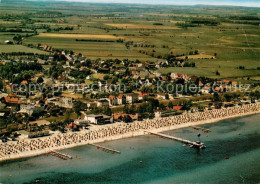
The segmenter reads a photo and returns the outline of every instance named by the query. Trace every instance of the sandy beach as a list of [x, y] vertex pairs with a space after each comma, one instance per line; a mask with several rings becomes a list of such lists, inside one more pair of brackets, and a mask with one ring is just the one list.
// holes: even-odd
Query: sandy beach
[[[96, 126], [87, 130], [83, 130], [79, 132], [70, 133], [62, 134], [55, 134], [51, 136], [29, 140], [29, 139], [23, 140], [27, 143], [25, 145], [29, 144], [38, 145], [38, 141], [39, 142], [47, 147], [42, 149], [37, 147], [29, 148], [32, 150], [28, 150], [21, 148], [23, 146], [19, 145], [22, 141], [16, 142], [0, 143], [0, 149], [6, 150], [5, 147], [9, 146], [10, 148], [17, 147], [25, 151], [17, 151], [18, 148], [15, 148], [16, 153], [11, 153], [7, 155], [0, 154], [0, 161], [5, 161], [14, 159], [18, 159], [40, 155], [50, 153], [48, 152], [66, 149], [78, 146], [86, 145], [92, 143], [97, 143], [132, 137], [137, 136], [146, 135], [145, 131], [160, 132], [182, 128], [192, 126], [213, 123], [226, 119], [256, 114], [260, 113], [260, 103], [255, 103], [257, 104], [244, 105], [241, 107], [231, 107], [222, 109], [214, 110], [203, 112], [192, 113], [188, 113], [181, 115], [171, 117], [163, 118], [156, 118], [152, 120], [145, 120], [141, 122], [134, 122], [128, 126], [124, 123], [117, 123], [108, 125]], [[48, 145], [50, 140], [55, 139], [58, 143], [62, 142], [54, 136], [65, 140], [62, 144], [67, 144], [55, 146], [55, 144]], [[131, 131], [120, 131], [126, 129], [130, 126]], [[107, 134], [106, 130], [112, 131]], [[161, 126], [161, 122], [167, 122], [162, 125]], [[102, 132], [103, 130], [103, 134], [98, 132]], [[63, 137], [67, 136], [67, 138]], [[170, 126], [163, 126], [168, 125]]]

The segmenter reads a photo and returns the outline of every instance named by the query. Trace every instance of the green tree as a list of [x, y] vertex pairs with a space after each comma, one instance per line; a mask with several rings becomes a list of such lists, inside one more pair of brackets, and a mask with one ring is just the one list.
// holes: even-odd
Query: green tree
[[126, 123], [132, 122], [132, 118], [128, 115], [127, 115], [123, 117], [123, 121]]
[[37, 83], [43, 83], [44, 81], [42, 77], [40, 77], [37, 79]]
[[80, 101], [76, 101], [78, 102], [74, 103], [73, 108], [74, 112], [78, 115], [78, 118], [81, 114], [80, 110], [81, 111], [84, 110], [86, 108], [86, 104], [85, 104]]

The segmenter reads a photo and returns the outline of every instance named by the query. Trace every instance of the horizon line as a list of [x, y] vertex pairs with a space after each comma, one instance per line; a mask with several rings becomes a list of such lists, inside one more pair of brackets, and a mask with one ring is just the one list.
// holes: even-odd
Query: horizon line
[[[159, 3], [153, 2], [147, 3], [149, 2], [127, 2], [130, 0], [128, 0], [125, 2], [120, 2], [120, 0], [111, 0], [107, 2], [104, 2], [107, 0], [99, 0], [96, 2], [94, 2], [90, 0], [55, 0], [52, 2], [69, 2], [74, 3], [72, 2], [78, 3], [82, 3], [101, 4], [121, 4], [140, 5], [163, 5], [182, 6], [228, 6], [239, 7], [243, 7], [260, 8], [260, 3], [254, 2], [228, 2], [228, 1], [224, 3], [225, 2], [220, 3], [222, 2], [216, 3], [218, 2], [201, 2], [201, 1], [197, 3], [190, 2], [184, 3], [176, 3], [178, 2], [172, 3], [168, 2], [164, 3]], [[28, 2], [30, 1], [35, 2], [39, 1], [37, 0], [24, 0]], [[53, 1], [51, 0], [39, 0], [42, 1]], [[1, 3], [1, 0], [0, 1]]]

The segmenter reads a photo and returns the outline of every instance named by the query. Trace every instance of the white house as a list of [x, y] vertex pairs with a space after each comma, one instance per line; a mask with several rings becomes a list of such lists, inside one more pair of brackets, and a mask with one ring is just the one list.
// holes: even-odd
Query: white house
[[126, 94], [126, 103], [131, 104], [132, 104], [138, 101], [138, 94], [132, 93], [130, 94]]
[[97, 125], [102, 124], [106, 124], [113, 123], [113, 117], [104, 115], [86, 115], [84, 119], [85, 120], [86, 120], [90, 123]]

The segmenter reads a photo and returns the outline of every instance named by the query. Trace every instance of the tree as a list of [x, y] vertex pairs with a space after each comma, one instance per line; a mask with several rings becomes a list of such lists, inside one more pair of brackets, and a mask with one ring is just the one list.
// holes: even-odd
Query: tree
[[3, 89], [3, 83], [0, 79], [0, 90]]
[[44, 81], [42, 77], [40, 77], [37, 79], [37, 83], [43, 83]]
[[22, 36], [20, 35], [16, 35], [13, 37], [13, 41], [17, 44], [21, 44], [22, 42]]
[[110, 78], [109, 75], [105, 75], [103, 78], [104, 80], [108, 80]]
[[213, 101], [216, 102], [220, 101], [220, 97], [219, 97], [218, 93], [214, 93], [213, 97]]
[[127, 115], [123, 117], [123, 121], [126, 123], [132, 122], [132, 118], [128, 115]]
[[166, 94], [165, 96], [165, 100], [166, 98], [168, 101], [169, 97], [169, 94]]
[[169, 102], [168, 105], [169, 108], [173, 108], [173, 106], [174, 106], [172, 102]]
[[106, 107], [103, 112], [105, 115], [111, 116], [112, 115], [112, 111], [111, 108], [107, 107]]
[[185, 110], [190, 110], [192, 106], [192, 102], [190, 100], [188, 101], [184, 101], [182, 109]]
[[81, 112], [80, 111], [84, 110], [86, 108], [86, 104], [85, 104], [80, 101], [76, 101], [78, 102], [74, 103], [73, 108], [74, 112], [79, 116], [81, 115]]

